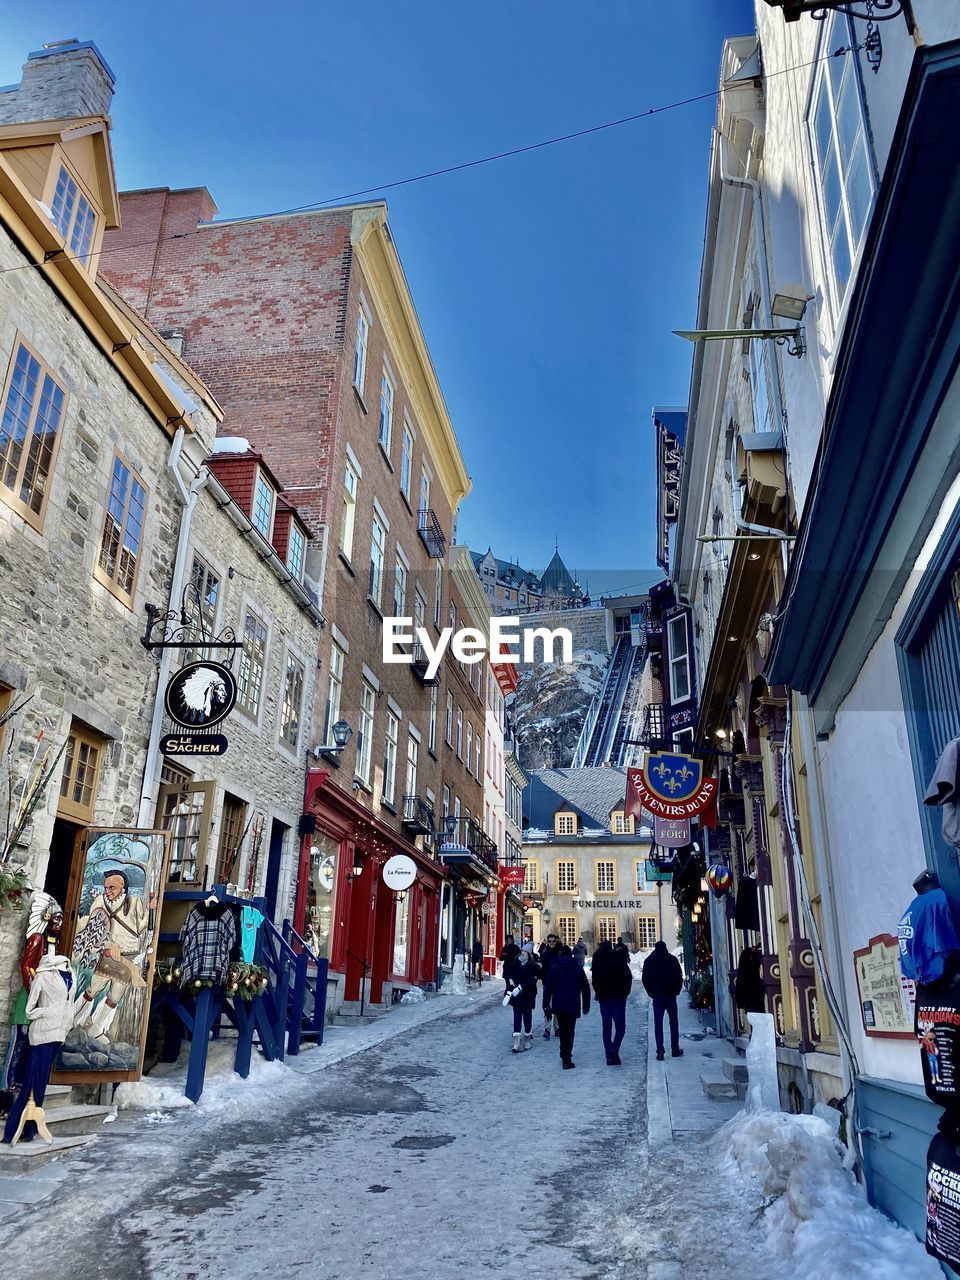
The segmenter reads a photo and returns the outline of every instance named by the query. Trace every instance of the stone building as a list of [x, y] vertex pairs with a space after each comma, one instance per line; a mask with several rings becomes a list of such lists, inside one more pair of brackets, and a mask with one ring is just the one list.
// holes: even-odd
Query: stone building
[[526, 873], [524, 888], [525, 934], [538, 943], [549, 933], [556, 933], [564, 944], [573, 946], [581, 937], [591, 955], [600, 941], [623, 939], [631, 949], [648, 950], [661, 936], [669, 943], [676, 916], [663, 884], [648, 877], [648, 862], [653, 832], [624, 813], [627, 778], [625, 771], [611, 767], [530, 771], [530, 783], [523, 796], [524, 819], [522, 857]]

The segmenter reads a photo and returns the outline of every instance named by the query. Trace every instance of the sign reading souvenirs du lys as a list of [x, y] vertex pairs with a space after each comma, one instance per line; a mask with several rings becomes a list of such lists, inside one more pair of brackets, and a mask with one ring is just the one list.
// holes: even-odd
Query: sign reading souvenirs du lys
[[714, 807], [717, 791], [717, 779], [703, 777], [703, 763], [694, 757], [677, 752], [657, 752], [646, 755], [643, 768], [629, 768], [625, 811], [640, 820], [643, 810], [657, 818], [680, 822], [704, 815]]
[[166, 735], [161, 739], [160, 750], [165, 755], [221, 755], [228, 749], [225, 735], [203, 732], [218, 724], [231, 712], [237, 700], [237, 686], [234, 674], [225, 666], [209, 659], [188, 663], [172, 676], [165, 691], [164, 703], [167, 714], [184, 731]]

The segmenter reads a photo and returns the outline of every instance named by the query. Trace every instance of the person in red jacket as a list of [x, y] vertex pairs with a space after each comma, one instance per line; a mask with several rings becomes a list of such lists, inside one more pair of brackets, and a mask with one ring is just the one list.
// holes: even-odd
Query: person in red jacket
[[670, 954], [664, 942], [659, 940], [643, 965], [641, 979], [645, 990], [653, 1002], [655, 1040], [658, 1060], [663, 1060], [665, 1055], [663, 1032], [663, 1021], [665, 1012], [669, 1019], [672, 1057], [679, 1057], [684, 1054], [679, 1044], [679, 1032], [677, 998], [683, 986], [683, 976], [681, 967], [676, 957]]

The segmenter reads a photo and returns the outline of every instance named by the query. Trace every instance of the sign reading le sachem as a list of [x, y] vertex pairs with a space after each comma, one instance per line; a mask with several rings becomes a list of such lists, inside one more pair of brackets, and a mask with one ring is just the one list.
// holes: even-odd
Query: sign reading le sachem
[[657, 752], [646, 755], [643, 768], [628, 768], [628, 781], [626, 810], [638, 818], [642, 809], [656, 817], [675, 819], [691, 818], [704, 812], [713, 804], [717, 790], [717, 779], [703, 777], [703, 763], [694, 757], [674, 752]]

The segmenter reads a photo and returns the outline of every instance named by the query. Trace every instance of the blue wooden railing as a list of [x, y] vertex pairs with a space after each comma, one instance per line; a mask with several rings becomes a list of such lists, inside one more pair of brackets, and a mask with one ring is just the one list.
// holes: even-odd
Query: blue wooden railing
[[300, 1009], [301, 1037], [309, 1037], [319, 1045], [323, 1042], [326, 1003], [326, 995], [329, 961], [313, 953], [305, 940], [293, 927], [289, 920], [284, 920], [282, 928], [284, 938], [296, 953], [299, 964], [297, 977], [300, 985], [296, 990], [301, 994], [292, 1001], [292, 1010]]

